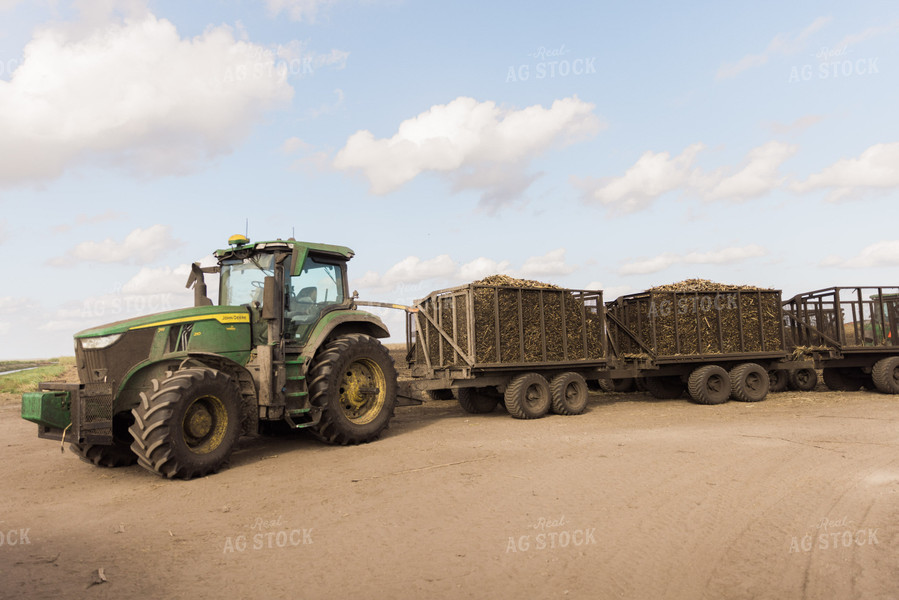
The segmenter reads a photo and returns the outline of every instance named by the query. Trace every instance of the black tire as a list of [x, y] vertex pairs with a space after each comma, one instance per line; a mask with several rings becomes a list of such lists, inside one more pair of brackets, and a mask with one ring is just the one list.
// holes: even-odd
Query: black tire
[[396, 406], [397, 377], [393, 359], [378, 339], [362, 334], [352, 334], [335, 338], [319, 350], [309, 372], [311, 405], [321, 411], [320, 421], [309, 430], [318, 438], [328, 443], [343, 445], [365, 443], [377, 439], [388, 426]]
[[623, 379], [613, 379], [607, 381], [611, 381], [611, 391], [618, 393], [628, 393], [636, 390], [636, 380], [633, 378], [627, 378]]
[[899, 394], [899, 356], [891, 356], [877, 361], [872, 370], [872, 377], [874, 385], [880, 392], [888, 394]]
[[583, 413], [587, 405], [588, 399], [588, 389], [587, 382], [580, 374], [573, 372], [566, 372], [554, 377], [550, 385], [552, 411], [557, 414], [564, 415], [577, 415]]
[[759, 365], [755, 363], [743, 363], [733, 368], [730, 373], [731, 385], [731, 395], [734, 400], [745, 402], [758, 402], [764, 400], [768, 393], [769, 389], [769, 381], [767, 371]]
[[813, 368], [802, 368], [794, 370], [789, 373], [789, 387], [794, 390], [801, 391], [810, 391], [815, 389], [818, 380], [817, 373]]
[[226, 463], [240, 435], [241, 396], [237, 384], [224, 372], [208, 368], [192, 368], [178, 371], [162, 381], [153, 380], [153, 392], [141, 392], [141, 403], [132, 410], [135, 421], [129, 430], [133, 438], [131, 447], [142, 467], [166, 477], [187, 479], [204, 476], [217, 471]]
[[727, 402], [731, 394], [731, 383], [730, 376], [724, 368], [718, 365], [705, 365], [696, 369], [690, 374], [687, 385], [690, 397], [696, 403], [706, 405], [717, 405]]
[[544, 377], [536, 373], [526, 373], [515, 377], [507, 387], [504, 394], [504, 404], [510, 415], [519, 419], [533, 419], [543, 417], [549, 411], [551, 404], [551, 394], [548, 382]]
[[464, 388], [459, 388], [457, 391], [458, 402], [465, 412], [472, 414], [487, 414], [494, 411], [499, 401], [497, 397], [489, 395], [480, 389], [469, 387]]
[[96, 466], [110, 468], [114, 468], [133, 465], [138, 461], [137, 457], [129, 446], [117, 443], [110, 445], [82, 444], [72, 443], [69, 447], [80, 459]]
[[768, 371], [769, 383], [769, 393], [776, 393], [785, 391], [788, 387], [789, 383], [789, 372], [783, 369], [773, 369]]
[[655, 398], [664, 400], [680, 398], [686, 389], [685, 385], [678, 376], [660, 376], [658, 377], [649, 377], [645, 378], [644, 382], [647, 392]]
[[432, 390], [427, 390], [426, 393], [429, 400], [438, 401], [454, 400], [454, 394], [452, 389], [434, 389]]
[[825, 384], [830, 390], [837, 391], [853, 392], [860, 390], [864, 382], [862, 378], [863, 374], [855, 369], [847, 369], [836, 367], [823, 368], [822, 378]]

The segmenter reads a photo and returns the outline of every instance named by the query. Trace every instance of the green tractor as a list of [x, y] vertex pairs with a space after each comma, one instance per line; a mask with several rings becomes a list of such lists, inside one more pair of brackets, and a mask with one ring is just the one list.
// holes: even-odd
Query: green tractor
[[[94, 465], [112, 467], [137, 464], [164, 477], [189, 479], [217, 472], [227, 461], [240, 436], [279, 427], [304, 428], [325, 442], [344, 445], [374, 441], [388, 425], [397, 403], [397, 376], [392, 358], [378, 339], [388, 337], [388, 330], [378, 317], [357, 309], [354, 295], [348, 293], [346, 263], [355, 253], [346, 247], [285, 240], [251, 243], [245, 236], [232, 236], [229, 249], [215, 251], [218, 266], [202, 268], [195, 262], [186, 286], [194, 289], [194, 307], [135, 318], [85, 330], [74, 336], [79, 383], [46, 382], [39, 385], [41, 391], [23, 394], [22, 417], [39, 425], [39, 437], [68, 442], [75, 453]], [[208, 273], [219, 274], [219, 305], [208, 299], [204, 277]]]

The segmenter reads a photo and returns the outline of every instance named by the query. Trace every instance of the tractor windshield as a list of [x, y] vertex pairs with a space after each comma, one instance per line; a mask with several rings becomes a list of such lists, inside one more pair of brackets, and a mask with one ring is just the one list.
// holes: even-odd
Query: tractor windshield
[[221, 262], [220, 291], [220, 306], [232, 306], [250, 304], [257, 302], [261, 305], [263, 300], [264, 278], [274, 274], [274, 254], [261, 254], [242, 259], [229, 259]]

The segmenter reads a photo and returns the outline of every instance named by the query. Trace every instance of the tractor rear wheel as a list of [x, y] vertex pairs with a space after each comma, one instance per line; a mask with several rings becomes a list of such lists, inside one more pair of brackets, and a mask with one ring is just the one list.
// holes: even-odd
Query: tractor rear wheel
[[388, 426], [396, 407], [397, 376], [392, 357], [377, 339], [363, 334], [350, 334], [336, 338], [329, 342], [318, 352], [309, 372], [311, 405], [321, 411], [320, 421], [309, 430], [318, 438], [328, 443], [343, 445], [365, 443], [377, 439]]
[[190, 479], [214, 473], [226, 463], [239, 437], [241, 426], [240, 419], [241, 397], [238, 387], [226, 373], [209, 368], [190, 368], [175, 372], [165, 380], [153, 379], [153, 391], [140, 393], [141, 403], [132, 410], [135, 421], [129, 430], [133, 438], [131, 447], [142, 467], [166, 477]]
[[465, 387], [457, 390], [458, 402], [465, 412], [472, 414], [486, 414], [494, 411], [499, 401], [498, 397], [492, 396], [483, 389], [479, 388]]
[[551, 394], [548, 382], [543, 376], [537, 373], [525, 373], [515, 377], [507, 387], [504, 394], [504, 403], [510, 415], [519, 419], [533, 419], [543, 417], [549, 411], [551, 404]]
[[557, 414], [564, 415], [579, 415], [585, 410], [588, 399], [588, 389], [587, 382], [580, 374], [573, 372], [565, 372], [553, 378], [550, 385], [552, 410]]
[[694, 370], [690, 375], [688, 381], [688, 389], [691, 399], [696, 403], [706, 405], [715, 405], [727, 402], [731, 393], [731, 383], [729, 374], [724, 368], [718, 365], [704, 365]]

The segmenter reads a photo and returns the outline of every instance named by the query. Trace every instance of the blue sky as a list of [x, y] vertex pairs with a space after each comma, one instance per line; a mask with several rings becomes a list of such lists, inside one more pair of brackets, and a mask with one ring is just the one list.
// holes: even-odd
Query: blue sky
[[[357, 256], [350, 262], [351, 284], [364, 299], [409, 303], [431, 291], [501, 272], [577, 288], [603, 288], [608, 298], [691, 277], [783, 289], [784, 296], [835, 285], [897, 285], [899, 207], [899, 8], [892, 2], [627, 3], [433, 2], [406, 0], [34, 1], [0, 0], [0, 248], [10, 260], [0, 296], [0, 359], [72, 354], [72, 333], [93, 325], [190, 304], [186, 271], [247, 226], [252, 240], [288, 237], [352, 246]], [[382, 312], [398, 339], [402, 334], [401, 314]]]

